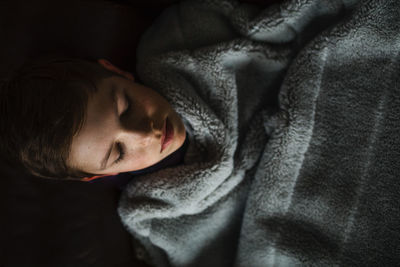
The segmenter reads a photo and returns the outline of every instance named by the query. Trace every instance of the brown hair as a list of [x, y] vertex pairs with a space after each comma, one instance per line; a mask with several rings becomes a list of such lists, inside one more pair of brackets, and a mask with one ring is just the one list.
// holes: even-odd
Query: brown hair
[[13, 73], [9, 79], [3, 82], [0, 88], [0, 151], [3, 157], [20, 164], [30, 173], [36, 176], [53, 179], [78, 179], [94, 175], [67, 166], [66, 161], [69, 155], [72, 139], [75, 134], [81, 129], [85, 119], [86, 108], [89, 96], [98, 90], [97, 86], [102, 79], [115, 75], [119, 75], [104, 68], [93, 59], [89, 58], [84, 59], [47, 55], [29, 60]]

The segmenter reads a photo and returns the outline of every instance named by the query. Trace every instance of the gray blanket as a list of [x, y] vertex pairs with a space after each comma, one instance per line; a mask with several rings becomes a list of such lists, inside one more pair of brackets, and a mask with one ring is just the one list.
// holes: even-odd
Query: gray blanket
[[190, 143], [184, 164], [137, 177], [130, 182], [120, 200], [118, 211], [123, 223], [132, 235], [137, 256], [156, 266], [396, 266], [400, 259], [400, 207], [399, 203], [400, 145], [400, 77], [399, 73], [400, 29], [400, 2], [396, 0], [377, 1], [337, 0], [288, 0], [264, 9], [232, 0], [184, 1], [166, 10], [142, 38], [139, 48], [137, 70], [143, 83], [156, 90], [167, 99], [181, 116], [190, 133]]

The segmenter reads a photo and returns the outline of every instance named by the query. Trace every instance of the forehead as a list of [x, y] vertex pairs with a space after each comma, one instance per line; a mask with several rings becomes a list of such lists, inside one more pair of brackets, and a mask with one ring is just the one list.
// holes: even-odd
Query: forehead
[[114, 94], [116, 87], [115, 79], [108, 78], [99, 83], [97, 91], [90, 94], [85, 111], [84, 118], [81, 129], [73, 136], [68, 160], [68, 164], [76, 168], [82, 168], [90, 166], [98, 160], [100, 160], [101, 152], [106, 150], [112, 135], [112, 130], [115, 124], [115, 118], [114, 114], [115, 109]]

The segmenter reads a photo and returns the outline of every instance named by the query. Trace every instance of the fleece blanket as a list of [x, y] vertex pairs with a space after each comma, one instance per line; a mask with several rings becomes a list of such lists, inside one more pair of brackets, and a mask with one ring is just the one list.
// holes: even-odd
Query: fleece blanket
[[400, 259], [400, 177], [400, 93], [399, 76], [400, 22], [400, 2], [396, 0], [286, 0], [264, 9], [232, 0], [188, 0], [167, 9], [144, 35], [138, 49], [137, 71], [142, 82], [162, 94], [181, 116], [190, 133], [190, 143], [183, 164], [134, 178], [124, 190], [117, 210], [124, 225], [132, 235], [136, 255], [155, 266], [396, 266]]

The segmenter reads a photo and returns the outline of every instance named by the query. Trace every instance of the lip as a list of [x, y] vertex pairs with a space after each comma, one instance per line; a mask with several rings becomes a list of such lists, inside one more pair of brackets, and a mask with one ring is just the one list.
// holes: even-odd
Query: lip
[[164, 124], [163, 130], [163, 134], [161, 142], [161, 149], [160, 153], [165, 150], [165, 148], [169, 146], [172, 143], [174, 135], [174, 131], [173, 126], [167, 117]]

